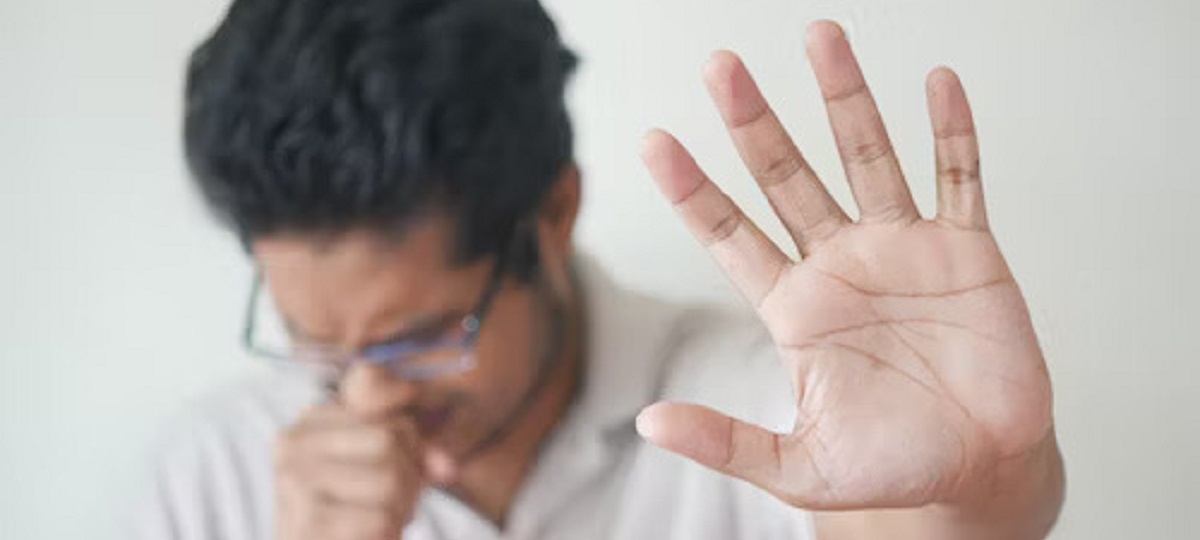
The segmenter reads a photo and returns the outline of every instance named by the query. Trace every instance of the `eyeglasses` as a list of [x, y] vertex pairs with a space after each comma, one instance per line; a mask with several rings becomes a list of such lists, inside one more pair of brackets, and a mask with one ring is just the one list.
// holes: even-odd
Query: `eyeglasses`
[[281, 367], [305, 369], [327, 382], [338, 380], [354, 364], [359, 362], [384, 367], [398, 377], [407, 380], [429, 380], [458, 374], [472, 369], [475, 364], [475, 348], [483, 321], [502, 283], [505, 264], [497, 264], [484, 291], [473, 310], [461, 319], [457, 325], [430, 336], [420, 336], [367, 347], [355, 353], [349, 353], [337, 347], [321, 344], [305, 343], [292, 338], [289, 331], [277, 331], [274, 337], [286, 339], [287, 345], [275, 345], [265, 342], [258, 329], [258, 313], [261, 309], [262, 276], [260, 271], [255, 272], [246, 311], [242, 337], [243, 346], [250, 354], [268, 360]]

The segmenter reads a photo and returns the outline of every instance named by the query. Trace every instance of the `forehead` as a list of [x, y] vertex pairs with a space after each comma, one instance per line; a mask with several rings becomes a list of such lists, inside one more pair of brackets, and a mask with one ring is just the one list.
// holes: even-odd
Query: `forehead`
[[252, 255], [269, 279], [280, 278], [286, 281], [301, 277], [311, 280], [357, 281], [370, 278], [382, 273], [401, 274], [441, 273], [449, 269], [451, 231], [444, 219], [426, 218], [406, 226], [402, 234], [389, 234], [365, 228], [336, 233], [285, 233], [257, 238], [252, 244]]
[[452, 263], [453, 227], [447, 218], [429, 217], [408, 225], [402, 234], [387, 234], [365, 229], [330, 235], [278, 235], [256, 239], [252, 245], [253, 256], [261, 268], [267, 286], [280, 312], [308, 333], [339, 339], [350, 335], [362, 337], [379, 332], [394, 332], [406, 321], [441, 312], [471, 301], [471, 295], [487, 269], [485, 264], [459, 265]]

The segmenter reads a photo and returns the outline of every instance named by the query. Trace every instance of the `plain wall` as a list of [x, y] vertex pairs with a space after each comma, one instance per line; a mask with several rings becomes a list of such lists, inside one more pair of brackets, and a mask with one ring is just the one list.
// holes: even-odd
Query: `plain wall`
[[[722, 276], [661, 200], [636, 156], [642, 133], [655, 124], [672, 129], [698, 155], [701, 162], [777, 239], [784, 237], [733, 152], [700, 83], [700, 67], [713, 48], [740, 51], [809, 158], [842, 202], [849, 202], [816, 86], [804, 58], [802, 29], [811, 18], [832, 17], [846, 24], [921, 206], [933, 210], [932, 147], [923, 93], [924, 75], [941, 62], [959, 69], [974, 106], [982, 144], [985, 181], [993, 227], [1028, 298], [1056, 384], [1057, 426], [1069, 470], [1068, 502], [1054, 539], [1193, 538], [1200, 487], [1200, 349], [1197, 344], [1200, 277], [1197, 158], [1200, 82], [1200, 8], [1191, 0], [794, 1], [553, 0], [549, 6], [584, 61], [571, 91], [587, 194], [578, 240], [630, 285], [672, 296], [738, 301]], [[187, 51], [219, 19], [223, 0], [3, 0], [0, 4], [0, 425], [0, 538], [96, 538], [144, 471], [148, 447], [167, 416], [204, 390], [254, 368], [235, 342], [250, 270], [236, 242], [206, 216], [184, 175], [179, 146], [182, 70]]]

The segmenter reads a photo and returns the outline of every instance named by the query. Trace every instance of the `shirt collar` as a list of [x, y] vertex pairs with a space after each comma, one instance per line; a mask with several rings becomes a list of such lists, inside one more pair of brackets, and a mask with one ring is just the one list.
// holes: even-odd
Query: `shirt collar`
[[632, 425], [639, 411], [657, 399], [676, 332], [675, 328], [682, 310], [679, 306], [649, 297], [624, 288], [615, 282], [594, 259], [581, 255], [576, 258], [576, 267], [583, 292], [586, 334], [583, 380], [572, 415], [580, 427], [601, 430]]

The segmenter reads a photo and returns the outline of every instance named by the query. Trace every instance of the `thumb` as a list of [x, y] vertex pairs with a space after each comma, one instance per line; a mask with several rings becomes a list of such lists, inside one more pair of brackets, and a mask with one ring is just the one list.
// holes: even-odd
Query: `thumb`
[[[794, 505], [803, 505], [806, 500], [805, 493], [797, 488], [812, 481], [814, 475], [804, 473], [812, 469], [806, 451], [792, 452], [790, 438], [728, 416], [707, 407], [687, 404], [660, 402], [647, 407], [638, 415], [636, 424], [639, 434], [653, 444], [669, 451], [679, 454], [714, 470], [749, 482]], [[793, 471], [805, 477], [792, 476]]]
[[425, 474], [428, 480], [435, 485], [442, 486], [454, 484], [458, 480], [459, 472], [458, 465], [453, 457], [448, 453], [439, 449], [427, 449], [424, 453], [423, 457]]

